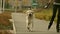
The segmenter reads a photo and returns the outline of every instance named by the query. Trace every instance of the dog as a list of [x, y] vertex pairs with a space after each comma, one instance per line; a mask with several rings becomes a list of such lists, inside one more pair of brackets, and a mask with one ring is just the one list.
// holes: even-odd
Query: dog
[[26, 13], [26, 26], [29, 31], [32, 31], [33, 25], [33, 11], [31, 10], [27, 10]]

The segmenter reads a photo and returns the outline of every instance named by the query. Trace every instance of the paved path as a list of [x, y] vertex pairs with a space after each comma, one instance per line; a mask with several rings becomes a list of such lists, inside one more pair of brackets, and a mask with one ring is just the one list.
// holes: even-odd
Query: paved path
[[14, 21], [16, 29], [17, 34], [60, 34], [58, 33], [57, 33], [55, 27], [56, 29], [55, 25], [56, 26], [55, 22], [49, 31], [48, 32], [47, 28], [49, 21], [40, 20], [35, 18], [34, 19], [34, 25], [33, 32], [28, 32], [28, 30], [26, 28], [26, 15], [21, 13], [12, 13], [12, 14]]

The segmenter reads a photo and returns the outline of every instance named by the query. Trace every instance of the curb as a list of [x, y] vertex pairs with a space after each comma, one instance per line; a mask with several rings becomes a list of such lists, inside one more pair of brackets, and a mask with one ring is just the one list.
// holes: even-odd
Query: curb
[[8, 19], [12, 22], [13, 26], [13, 33], [16, 34], [16, 29], [14, 24], [14, 20], [12, 19]]

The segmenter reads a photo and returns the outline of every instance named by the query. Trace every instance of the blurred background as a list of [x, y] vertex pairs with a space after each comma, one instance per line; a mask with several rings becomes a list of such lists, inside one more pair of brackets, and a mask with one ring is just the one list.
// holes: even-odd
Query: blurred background
[[37, 9], [43, 8], [46, 4], [47, 6], [47, 4], [49, 0], [0, 0], [0, 8], [3, 8], [5, 10], [13, 10], [17, 9], [18, 10], [24, 10], [30, 7], [31, 8], [37, 8], [35, 9], [39, 8]]

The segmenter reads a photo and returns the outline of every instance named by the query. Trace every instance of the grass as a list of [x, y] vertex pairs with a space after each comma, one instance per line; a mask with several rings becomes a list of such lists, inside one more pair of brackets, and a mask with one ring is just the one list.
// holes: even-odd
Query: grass
[[[35, 13], [35, 17], [41, 20], [43, 20], [50, 21], [50, 20], [52, 16], [52, 8], [48, 8], [50, 9], [43, 9], [40, 11]], [[57, 19], [56, 17], [54, 21], [55, 21], [56, 23]]]

